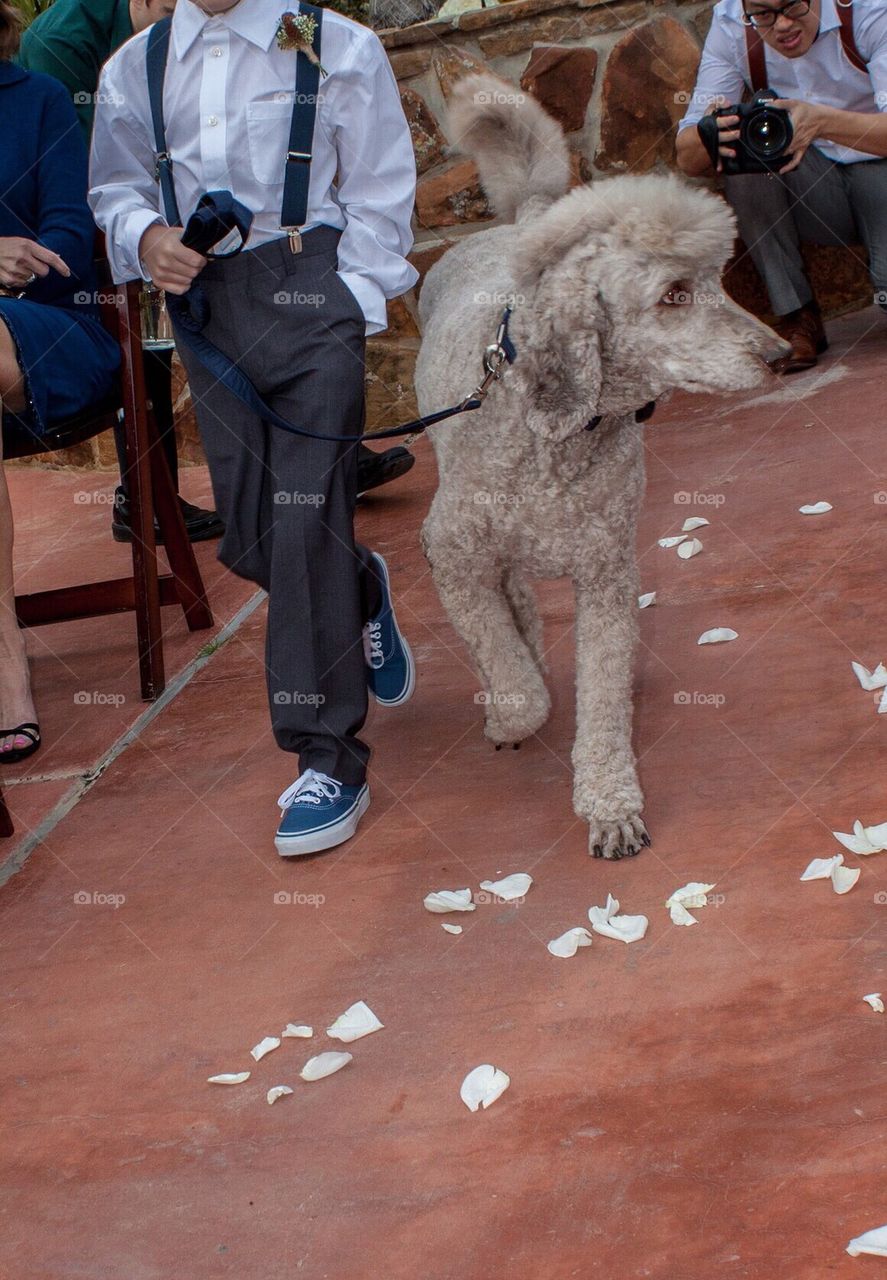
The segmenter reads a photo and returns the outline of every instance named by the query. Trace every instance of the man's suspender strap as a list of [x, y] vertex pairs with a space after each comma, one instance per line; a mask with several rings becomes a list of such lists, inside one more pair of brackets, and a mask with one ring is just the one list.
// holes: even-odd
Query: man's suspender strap
[[[768, 86], [764, 43], [758, 31], [752, 25], [746, 25], [745, 30], [749, 69], [749, 84], [755, 94]], [[840, 37], [844, 53], [851, 65], [864, 74], [868, 74], [868, 66], [857, 47], [854, 34], [852, 0], [835, 0], [840, 23]]]
[[[296, 55], [295, 90], [288, 149], [285, 161], [281, 222], [282, 229], [295, 229], [306, 223], [314, 128], [317, 106], [320, 68], [300, 49]], [[175, 193], [171, 158], [167, 149], [163, 104], [163, 93], [172, 19], [165, 18], [152, 25], [147, 42], [146, 69], [155, 147], [155, 176], [159, 182], [165, 216], [170, 225], [182, 225]], [[315, 28], [312, 47], [319, 64], [323, 11], [301, 0], [299, 12], [315, 19]]]

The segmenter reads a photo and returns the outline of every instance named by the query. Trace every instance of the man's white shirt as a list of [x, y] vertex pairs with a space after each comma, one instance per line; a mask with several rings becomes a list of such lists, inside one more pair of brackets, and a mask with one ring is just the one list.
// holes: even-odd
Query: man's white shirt
[[[255, 214], [248, 248], [280, 237], [284, 171], [295, 88], [296, 53], [277, 48], [276, 33], [287, 0], [243, 0], [226, 14], [210, 18], [190, 0], [178, 0], [173, 19], [164, 93], [164, 114], [177, 200], [184, 223], [205, 191], [228, 189]], [[410, 224], [416, 181], [414, 153], [394, 74], [377, 35], [334, 11], [323, 11], [320, 79], [306, 226], [325, 224], [343, 230], [338, 249], [338, 274], [357, 299], [372, 334], [387, 327], [385, 300], [407, 291], [419, 276], [405, 257], [413, 242]], [[145, 63], [148, 29], [132, 38], [106, 63], [100, 80], [90, 162], [90, 205], [105, 235], [114, 279], [119, 282], [143, 275], [137, 248], [147, 227], [165, 220], [155, 170], [155, 153]]]
[[[850, 111], [874, 114], [887, 109], [887, 3], [883, 0], [853, 0], [854, 37], [860, 54], [868, 64], [868, 75], [851, 65], [842, 49], [839, 18], [835, 0], [821, 0], [821, 19], [818, 37], [808, 52], [797, 58], [788, 58], [765, 44], [767, 84], [780, 97], [825, 105]], [[721, 0], [714, 8], [713, 21], [705, 44], [693, 95], [679, 129], [696, 125], [716, 98], [723, 96], [730, 105], [739, 102], [749, 78], [746, 32], [742, 19], [742, 0]], [[876, 158], [868, 153], [819, 139], [814, 146], [835, 161], [846, 163]]]

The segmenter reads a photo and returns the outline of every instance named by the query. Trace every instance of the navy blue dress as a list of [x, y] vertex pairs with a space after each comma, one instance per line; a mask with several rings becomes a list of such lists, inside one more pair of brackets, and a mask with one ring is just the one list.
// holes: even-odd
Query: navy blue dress
[[87, 154], [75, 111], [67, 90], [51, 76], [26, 71], [7, 61], [0, 66], [0, 237], [26, 237], [58, 253], [72, 271], [68, 279], [53, 269], [29, 285], [23, 298], [0, 297], [0, 316], [12, 334], [25, 377], [28, 412], [17, 417], [4, 414], [3, 431], [27, 429], [41, 435], [51, 426], [105, 399], [113, 390], [119, 359], [118, 345], [100, 324], [93, 267], [95, 227], [87, 202]]

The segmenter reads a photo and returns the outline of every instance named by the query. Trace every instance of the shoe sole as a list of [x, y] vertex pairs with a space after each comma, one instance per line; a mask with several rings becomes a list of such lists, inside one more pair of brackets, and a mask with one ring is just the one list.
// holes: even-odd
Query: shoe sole
[[395, 480], [408, 473], [415, 464], [415, 456], [407, 452], [406, 456], [396, 459], [382, 472], [378, 478], [364, 488], [359, 488], [357, 496], [359, 500], [366, 494]]
[[[188, 534], [188, 541], [193, 544], [205, 541], [220, 539], [224, 532], [224, 526], [220, 527], [211, 527], [205, 530], [194, 531]], [[112, 526], [112, 537], [115, 542], [122, 544], [130, 544], [134, 541], [131, 529], [122, 529]], [[155, 542], [157, 546], [165, 546], [165, 539], [161, 536], [155, 536]]]
[[275, 839], [275, 848], [281, 857], [298, 857], [321, 852], [339, 846], [353, 837], [357, 830], [358, 824], [370, 805], [370, 794], [366, 785], [352, 810], [340, 820], [320, 830], [309, 833], [303, 836], [288, 836], [278, 834]]
[[386, 562], [378, 553], [374, 553], [374, 558], [381, 567], [391, 607], [391, 617], [394, 625], [398, 632], [406, 655], [408, 667], [408, 677], [406, 686], [403, 692], [395, 699], [388, 699], [380, 698], [368, 683], [368, 691], [370, 695], [380, 706], [393, 707], [400, 706], [409, 700], [414, 693], [416, 681], [416, 666], [412, 651], [407, 641], [400, 630], [396, 617], [390, 586], [390, 581]]

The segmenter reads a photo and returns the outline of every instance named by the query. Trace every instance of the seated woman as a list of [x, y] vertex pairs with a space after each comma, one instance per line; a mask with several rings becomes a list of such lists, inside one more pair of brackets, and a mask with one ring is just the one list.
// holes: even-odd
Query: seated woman
[[[23, 433], [37, 437], [54, 423], [78, 413], [112, 394], [119, 357], [117, 345], [99, 323], [92, 264], [95, 228], [86, 202], [87, 156], [73, 105], [64, 86], [49, 76], [25, 72], [11, 62], [18, 46], [20, 18], [13, 5], [0, 0], [0, 119], [5, 124], [0, 144], [0, 375], [1, 422], [0, 464], [3, 457], [2, 439]], [[14, 763], [35, 752], [40, 743], [23, 636], [16, 621], [13, 579], [13, 519], [4, 467], [0, 465], [0, 765]]]

